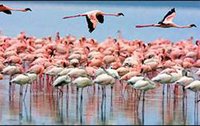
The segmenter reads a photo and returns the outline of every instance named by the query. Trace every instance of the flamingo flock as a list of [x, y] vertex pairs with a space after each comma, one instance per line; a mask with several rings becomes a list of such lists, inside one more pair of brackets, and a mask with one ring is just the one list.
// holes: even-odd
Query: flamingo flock
[[[1, 48], [0, 46], [1, 74], [1, 79], [4, 79], [4, 77], [9, 76], [9, 82], [10, 86], [9, 91], [12, 94], [14, 90], [15, 84], [30, 86], [30, 89], [34, 91], [38, 90], [50, 92], [57, 88], [62, 93], [63, 86], [76, 86], [78, 91], [79, 88], [83, 89], [88, 87], [91, 91], [95, 89], [95, 85], [102, 88], [102, 92], [106, 93], [105, 90], [110, 84], [111, 90], [113, 85], [120, 83], [121, 88], [121, 92], [125, 92], [128, 86], [136, 90], [147, 91], [163, 85], [163, 96], [166, 83], [174, 91], [179, 90], [179, 86], [184, 92], [187, 88], [197, 93], [200, 89], [200, 81], [198, 81], [200, 66], [199, 57], [199, 44], [193, 44], [193, 38], [189, 38], [188, 40], [179, 41], [175, 43], [165, 39], [158, 39], [152, 42], [148, 43], [138, 40], [115, 39], [110, 37], [100, 43], [94, 39], [82, 37], [80, 38], [70, 35], [63, 37], [58, 37], [54, 39], [51, 37], [45, 37], [41, 39], [31, 36], [27, 36], [25, 33], [21, 32], [17, 37], [13, 38], [5, 36], [0, 36]], [[92, 85], [94, 88], [90, 88]]]
[[[92, 38], [81, 37], [81, 39], [71, 35], [61, 37], [58, 32], [55, 39], [51, 37], [37, 38], [33, 36], [28, 36], [23, 31], [16, 37], [0, 36], [0, 72], [1, 70], [0, 78], [1, 80], [9, 76], [9, 94], [13, 94], [15, 88], [15, 84], [19, 84], [22, 89], [25, 84], [28, 88], [30, 84], [30, 90], [52, 93], [55, 88], [59, 89], [62, 95], [63, 86], [76, 86], [77, 90], [81, 87], [81, 99], [83, 99], [82, 93], [84, 88], [88, 88], [90, 90], [94, 90], [97, 85], [99, 89], [102, 88], [102, 96], [106, 97], [106, 89], [109, 85], [112, 91], [113, 85], [120, 83], [122, 93], [125, 92], [128, 86], [138, 91], [143, 91], [143, 100], [146, 91], [155, 89], [161, 85], [163, 85], [163, 96], [165, 92], [165, 86], [166, 84], [168, 89], [174, 89], [175, 94], [179, 92], [179, 86], [183, 91], [187, 90], [191, 90], [196, 93], [200, 91], [200, 81], [198, 80], [200, 68], [200, 51], [199, 40], [193, 45], [193, 38], [176, 42], [175, 43], [165, 39], [158, 39], [152, 42], [146, 43], [141, 40], [126, 40], [121, 37], [117, 39], [109, 37], [101, 43]], [[62, 19], [65, 19], [84, 16], [88, 24], [89, 32], [94, 32], [98, 22], [103, 24], [104, 20], [104, 16], [124, 16], [124, 13], [108, 13], [98, 10], [88, 12], [73, 16], [67, 16]], [[137, 25], [136, 28], [149, 27], [149, 26], [156, 27], [167, 28], [171, 27], [180, 28], [186, 28], [197, 27], [193, 24], [186, 26], [180, 26], [173, 23], [172, 21], [176, 15], [175, 8], [172, 8], [158, 24], [148, 25]], [[0, 4], [0, 11], [10, 15], [12, 11], [20, 11], [24, 12], [31, 11], [31, 8], [19, 9], [14, 9]], [[20, 91], [20, 95], [23, 95], [23, 90]], [[197, 97], [195, 101], [196, 102], [200, 101]], [[167, 94], [171, 91], [167, 90]], [[95, 88], [90, 88], [92, 85]]]

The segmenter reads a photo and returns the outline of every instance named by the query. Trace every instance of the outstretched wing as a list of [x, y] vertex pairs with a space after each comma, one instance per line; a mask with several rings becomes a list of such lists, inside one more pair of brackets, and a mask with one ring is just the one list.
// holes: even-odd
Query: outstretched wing
[[159, 24], [164, 23], [164, 24], [167, 23], [171, 23], [175, 17], [176, 15], [175, 8], [171, 9], [164, 17], [163, 20], [159, 22]]
[[102, 14], [98, 13], [97, 12], [96, 17], [98, 21], [98, 22], [103, 23], [104, 21], [104, 16]]
[[6, 11], [1, 11], [7, 14], [12, 14], [10, 10], [4, 10]]
[[8, 14], [12, 14], [10, 10], [9, 10], [7, 6], [4, 6], [2, 3], [0, 6], [0, 10], [5, 13]]
[[97, 19], [96, 21], [95, 19], [91, 17], [89, 18], [87, 14], [86, 18], [89, 30], [90, 33], [93, 32], [96, 27], [97, 23]]

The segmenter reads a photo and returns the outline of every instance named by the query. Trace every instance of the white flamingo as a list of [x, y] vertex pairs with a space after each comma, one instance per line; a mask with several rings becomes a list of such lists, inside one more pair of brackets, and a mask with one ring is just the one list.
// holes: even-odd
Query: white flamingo
[[75, 79], [72, 83], [76, 85], [78, 89], [81, 88], [81, 101], [83, 97], [83, 95], [82, 97], [83, 93], [83, 89], [88, 86], [92, 86], [93, 85], [93, 81], [87, 77], [79, 77]]
[[53, 87], [54, 87], [60, 90], [63, 95], [63, 91], [58, 87], [63, 87], [63, 86], [68, 84], [71, 83], [71, 79], [68, 75], [65, 75], [57, 77], [53, 83]]
[[189, 89], [195, 92], [196, 96], [196, 97], [195, 100], [196, 98], [195, 102], [199, 102], [200, 100], [197, 99], [197, 92], [200, 91], [200, 81], [198, 80], [196, 80], [190, 83], [190, 84], [185, 87], [185, 89]]
[[60, 72], [59, 71], [58, 76], [61, 76], [66, 75], [73, 69], [75, 68], [65, 68]]
[[[20, 96], [24, 95], [23, 94], [23, 85], [30, 84], [37, 79], [37, 75], [33, 73], [27, 73], [23, 74], [20, 74], [16, 76], [16, 77], [11, 80], [11, 83], [15, 83], [20, 85]], [[27, 90], [27, 86], [26, 88], [25, 95], [24, 96], [24, 100], [26, 95]]]
[[114, 76], [113, 78], [112, 76], [107, 74], [107, 73], [103, 74], [102, 74], [96, 77], [93, 81], [93, 82], [102, 86], [102, 93], [103, 91], [102, 95], [105, 96], [106, 96], [106, 93], [105, 90], [106, 92], [105, 87], [108, 85], [113, 85], [115, 82]]
[[184, 93], [185, 89], [184, 90], [185, 86], [189, 85], [193, 80], [194, 82], [194, 77], [190, 75], [189, 74], [191, 73], [186, 70], [183, 71], [183, 76], [178, 80], [174, 83], [177, 84], [183, 87], [183, 91]]

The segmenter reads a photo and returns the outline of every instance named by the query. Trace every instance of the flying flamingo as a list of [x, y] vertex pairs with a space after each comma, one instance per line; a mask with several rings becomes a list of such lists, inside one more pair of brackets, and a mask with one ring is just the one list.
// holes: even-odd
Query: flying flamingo
[[136, 28], [151, 27], [155, 27], [168, 28], [172, 27], [177, 28], [189, 28], [196, 27], [196, 25], [194, 24], [187, 25], [185, 26], [181, 26], [174, 23], [173, 24], [173, 19], [174, 19], [176, 15], [175, 8], [172, 9], [166, 14], [162, 20], [163, 21], [158, 22], [158, 24], [154, 24], [140, 25], [136, 25]]
[[72, 16], [69, 16], [63, 17], [63, 19], [72, 18], [85, 16], [86, 18], [89, 30], [90, 33], [94, 31], [96, 27], [98, 22], [101, 23], [105, 22], [104, 21], [104, 16], [118, 16], [116, 17], [120, 16], [124, 16], [124, 14], [122, 13], [106, 13], [102, 11], [98, 10], [92, 10], [94, 11], [90, 11], [85, 13]]
[[0, 6], [0, 12], [3, 12], [7, 14], [12, 14], [11, 10], [12, 11], [20, 11], [22, 12], [33, 11], [29, 8], [20, 9], [16, 9], [3, 5], [2, 3]]

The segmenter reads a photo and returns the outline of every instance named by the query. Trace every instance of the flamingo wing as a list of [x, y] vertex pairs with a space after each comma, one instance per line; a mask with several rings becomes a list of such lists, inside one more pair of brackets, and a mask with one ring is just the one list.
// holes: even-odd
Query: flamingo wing
[[98, 22], [103, 23], [104, 21], [104, 16], [101, 14], [97, 13], [96, 16], [96, 17], [98, 21]]
[[97, 24], [97, 20], [96, 20], [93, 18], [89, 18], [87, 14], [86, 18], [89, 30], [90, 34], [93, 30], [94, 32], [94, 28], [95, 29]]
[[6, 11], [1, 11], [7, 14], [11, 14], [13, 13], [9, 10], [4, 10]]
[[164, 24], [167, 23], [171, 23], [175, 17], [176, 15], [175, 8], [171, 9], [164, 17], [163, 20], [159, 22], [159, 24], [164, 23]]
[[11, 14], [13, 13], [9, 10], [10, 8], [6, 6], [5, 6], [2, 4], [0, 6], [0, 11], [1, 11], [7, 14]]

